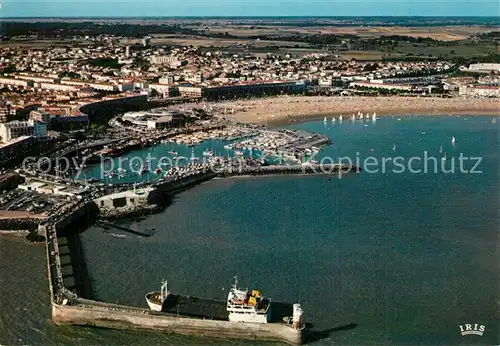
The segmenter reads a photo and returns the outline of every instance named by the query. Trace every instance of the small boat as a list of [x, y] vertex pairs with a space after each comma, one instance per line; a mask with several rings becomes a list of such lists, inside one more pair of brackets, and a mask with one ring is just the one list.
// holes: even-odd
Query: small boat
[[224, 149], [229, 150], [233, 149], [232, 148], [230, 145], [224, 145]]
[[168, 154], [176, 156], [178, 155], [178, 152], [174, 151], [168, 151]]
[[339, 122], [342, 122], [343, 121], [343, 117], [341, 114], [339, 117]]
[[214, 155], [213, 151], [209, 150], [207, 150], [203, 152], [203, 156], [206, 157], [212, 157]]
[[359, 119], [362, 120], [363, 118], [363, 113], [361, 112], [359, 112]]
[[375, 112], [374, 112], [372, 116], [372, 121], [376, 121], [377, 120], [377, 116]]
[[356, 119], [354, 113], [351, 118], [352, 121], [355, 121]]
[[243, 152], [242, 152], [238, 150], [236, 150], [235, 153], [236, 156], [243, 156]]
[[335, 123], [336, 121], [335, 117], [332, 117], [332, 123]]
[[394, 144], [392, 148], [393, 151], [396, 151], [396, 145]]
[[454, 145], [456, 141], [455, 137], [453, 136], [451, 140], [451, 143]]
[[443, 153], [443, 148], [441, 145], [440, 148], [439, 153]]
[[322, 121], [326, 124], [327, 123], [327, 119], [328, 118], [324, 117], [324, 121]]
[[495, 116], [492, 120], [492, 123], [497, 123], [497, 119]]

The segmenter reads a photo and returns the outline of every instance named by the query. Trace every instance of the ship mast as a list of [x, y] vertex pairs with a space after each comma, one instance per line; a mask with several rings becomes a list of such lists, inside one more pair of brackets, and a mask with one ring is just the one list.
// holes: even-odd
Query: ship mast
[[162, 281], [161, 292], [162, 302], [168, 295], [168, 286], [167, 281], [163, 279]]

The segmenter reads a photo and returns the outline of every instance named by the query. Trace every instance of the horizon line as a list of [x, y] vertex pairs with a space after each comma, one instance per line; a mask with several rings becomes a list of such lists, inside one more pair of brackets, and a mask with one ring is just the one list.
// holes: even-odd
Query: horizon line
[[493, 18], [500, 18], [500, 16], [484, 15], [476, 15], [472, 16], [462, 15], [442, 15], [438, 16], [432, 15], [356, 15], [306, 15], [302, 16], [280, 15], [245, 16], [237, 15], [224, 15], [210, 16], [194, 15], [186, 16], [188, 15], [170, 16], [155, 16], [151, 15], [141, 16], [32, 16], [28, 17], [22, 16], [17, 17], [17, 16], [4, 17], [0, 15], [0, 19], [54, 19], [58, 18], [65, 19], [93, 18], [100, 19], [129, 18], [205, 18], [250, 18], [318, 18], [396, 18]]

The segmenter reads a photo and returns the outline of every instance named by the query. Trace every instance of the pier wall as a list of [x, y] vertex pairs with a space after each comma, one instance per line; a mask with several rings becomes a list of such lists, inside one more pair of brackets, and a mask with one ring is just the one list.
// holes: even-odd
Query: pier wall
[[313, 165], [289, 165], [285, 166], [281, 165], [254, 167], [239, 167], [234, 169], [228, 168], [223, 170], [218, 173], [218, 177], [222, 178], [226, 177], [241, 176], [257, 176], [280, 175], [304, 175], [327, 174], [344, 174], [352, 172], [359, 172], [360, 168], [356, 166], [343, 164]]
[[165, 184], [159, 184], [157, 187], [160, 192], [166, 194], [174, 194], [182, 191], [187, 189], [191, 187], [212, 179], [216, 177], [219, 173], [211, 171], [207, 172], [176, 180], [176, 181], [164, 183]]
[[75, 325], [90, 326], [119, 329], [130, 329], [149, 330], [186, 335], [205, 337], [257, 340], [280, 341], [295, 345], [302, 344], [302, 331], [294, 329], [284, 324], [278, 323], [259, 324], [251, 323], [232, 323], [228, 321], [222, 321], [172, 316], [164, 314], [154, 314], [147, 310], [130, 308], [109, 304], [78, 306], [52, 304], [52, 319], [56, 324], [65, 325]]
[[[234, 323], [227, 321], [193, 318], [171, 314], [155, 312], [145, 309], [105, 303], [81, 298], [64, 286], [59, 249], [58, 236], [59, 231], [65, 229], [73, 222], [81, 221], [82, 217], [88, 217], [92, 215], [93, 209], [98, 209], [94, 202], [79, 202], [70, 207], [69, 213], [52, 223], [43, 225], [39, 231], [46, 234], [46, 245], [47, 265], [53, 322], [62, 325], [76, 325], [129, 330], [130, 329], [147, 330], [195, 336], [216, 338], [279, 341], [294, 345], [304, 343], [304, 329], [299, 330], [280, 322], [263, 324], [249, 323]], [[217, 177], [228, 177], [242, 175], [308, 174], [315, 174], [359, 172], [359, 167], [339, 164], [329, 165], [306, 165], [284, 166], [248, 167], [233, 170], [228, 167], [222, 170], [205, 172], [155, 186], [159, 194], [173, 194]]]

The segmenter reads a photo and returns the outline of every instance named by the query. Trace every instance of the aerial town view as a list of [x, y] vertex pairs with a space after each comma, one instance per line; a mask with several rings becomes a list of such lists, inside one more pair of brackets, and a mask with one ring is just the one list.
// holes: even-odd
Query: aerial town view
[[0, 4], [0, 335], [0, 345], [417, 345], [500, 345], [500, 217], [500, 21], [500, 3], [490, 0], [451, 2], [447, 0], [331, 1], [312, 0], [110, 1], [6, 0]]

